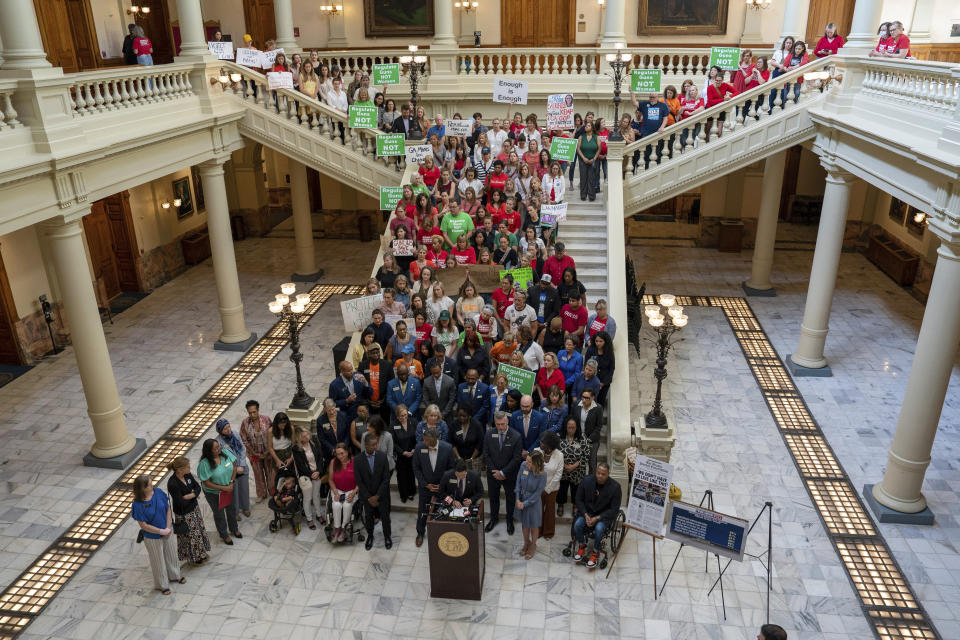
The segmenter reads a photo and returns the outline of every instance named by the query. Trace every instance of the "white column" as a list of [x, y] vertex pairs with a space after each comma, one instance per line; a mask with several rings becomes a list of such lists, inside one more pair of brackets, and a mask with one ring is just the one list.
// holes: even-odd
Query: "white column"
[[960, 246], [944, 244], [938, 249], [938, 257], [894, 439], [888, 454], [888, 463], [881, 483], [874, 486], [872, 495], [883, 505], [903, 513], [917, 513], [924, 510], [927, 505], [921, 490], [925, 472], [930, 462], [932, 449], [960, 339], [960, 301], [955, 294], [960, 288]]
[[46, 57], [35, 11], [33, 0], [1, 0], [0, 5], [0, 40], [3, 44], [3, 70], [26, 69], [51, 66]]
[[435, 31], [433, 40], [431, 44], [431, 49], [453, 49], [457, 47], [453, 26], [453, 0], [434, 0], [434, 17]]
[[774, 292], [770, 279], [773, 262], [783, 176], [786, 152], [782, 151], [767, 158], [765, 162], [755, 244], [752, 261], [752, 270], [750, 279], [744, 284], [752, 290]]
[[824, 355], [824, 347], [828, 329], [829, 319], [843, 242], [851, 183], [851, 176], [833, 167], [827, 167], [826, 185], [810, 279], [798, 347], [791, 357], [793, 363], [811, 369], [820, 369], [828, 366]]
[[911, 43], [926, 43], [931, 42], [931, 35], [930, 30], [933, 11], [933, 0], [916, 0], [916, 4], [913, 13], [911, 23], [909, 27], [909, 35]]
[[200, 3], [195, 0], [176, 0], [181, 37], [181, 45], [180, 56], [188, 56], [207, 55], [209, 51], [207, 46]]
[[[791, 36], [797, 39], [803, 39], [806, 25], [808, 7], [808, 3], [804, 0], [785, 0], [781, 37]], [[779, 46], [780, 42], [779, 40], [776, 45]]]
[[310, 280], [316, 279], [317, 272], [312, 222], [308, 187], [306, 166], [292, 159], [288, 159], [291, 187], [291, 193], [296, 251], [296, 267], [294, 278], [300, 276]]
[[283, 48], [287, 54], [288, 61], [293, 53], [299, 50], [298, 45], [294, 37], [294, 30], [292, 8], [292, 4], [291, 0], [274, 0], [275, 25], [277, 34], [276, 41], [278, 48]]
[[[328, 16], [329, 34], [327, 44], [327, 49], [343, 49], [347, 47], [349, 43], [346, 37], [345, 20], [345, 12], [349, 10], [355, 10], [351, 7], [345, 6], [344, 10], [335, 15]], [[357, 12], [363, 9], [358, 7]]]
[[841, 51], [842, 54], [861, 54], [875, 47], [878, 40], [877, 30], [881, 21], [882, 0], [858, 0], [855, 5], [851, 26], [851, 32], [844, 47]]
[[605, 6], [604, 30], [600, 42], [600, 47], [611, 47], [617, 43], [626, 44], [626, 38], [624, 29], [625, 17], [625, 0], [607, 0]]
[[251, 339], [251, 332], [247, 330], [245, 323], [234, 249], [230, 223], [222, 160], [213, 160], [199, 165], [206, 200], [207, 214], [207, 226], [210, 239], [215, 279], [218, 297], [218, 306], [221, 318], [222, 330], [219, 342], [225, 345], [244, 343]]
[[45, 223], [42, 230], [50, 243], [52, 260], [60, 288], [78, 368], [95, 439], [91, 452], [97, 458], [111, 458], [123, 455], [134, 448], [135, 441], [128, 432], [104, 334], [82, 237], [82, 223], [78, 220], [68, 223]]

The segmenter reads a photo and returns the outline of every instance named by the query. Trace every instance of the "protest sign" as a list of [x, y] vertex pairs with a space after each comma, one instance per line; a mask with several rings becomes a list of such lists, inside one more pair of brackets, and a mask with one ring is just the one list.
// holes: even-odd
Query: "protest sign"
[[234, 58], [233, 43], [228, 41], [208, 41], [208, 46], [209, 52], [221, 60], [231, 60]]
[[406, 164], [419, 163], [423, 162], [426, 156], [432, 153], [432, 147], [428, 144], [423, 145], [414, 145], [406, 147]]
[[734, 70], [738, 69], [740, 56], [740, 48], [734, 47], [711, 47], [710, 66], [718, 66], [724, 70]]
[[665, 514], [673, 471], [673, 465], [645, 456], [637, 455], [626, 514], [626, 524], [638, 530], [658, 537], [662, 535]]
[[388, 63], [386, 64], [373, 64], [372, 71], [371, 86], [395, 85], [400, 83], [400, 65], [397, 63]]
[[524, 267], [508, 270], [499, 270], [499, 278], [501, 282], [505, 275], [509, 273], [513, 276], [515, 289], [518, 287], [525, 291], [527, 288], [529, 283], [533, 281], [533, 273], [531, 267]]
[[291, 72], [269, 72], [266, 74], [268, 86], [268, 89], [293, 89], [293, 76]]
[[567, 203], [561, 203], [557, 204], [549, 204], [541, 205], [540, 213], [542, 214], [554, 215], [556, 221], [566, 221], [567, 217]]
[[535, 372], [517, 368], [506, 364], [501, 363], [497, 369], [497, 373], [504, 373], [507, 379], [508, 385], [508, 389], [516, 389], [526, 396], [532, 394], [536, 376]]
[[670, 502], [667, 520], [668, 524], [666, 537], [670, 539], [739, 561], [743, 560], [748, 528], [750, 523], [746, 520], [680, 501]]
[[352, 128], [377, 128], [378, 111], [376, 106], [364, 105], [349, 105], [348, 126]]
[[255, 68], [261, 68], [262, 56], [262, 52], [256, 49], [242, 48], [238, 48], [236, 51], [236, 63], [243, 66]]
[[445, 124], [445, 135], [450, 136], [465, 137], [470, 135], [473, 121], [471, 120], [447, 120]]
[[376, 140], [377, 147], [376, 152], [377, 156], [396, 156], [405, 155], [404, 133], [396, 134], [381, 134], [377, 135]]
[[356, 331], [360, 331], [370, 324], [372, 320], [371, 312], [383, 303], [383, 294], [377, 294], [372, 296], [364, 296], [347, 300], [341, 301], [341, 310], [344, 322], [345, 330], [349, 332]]
[[553, 160], [566, 161], [572, 161], [576, 158], [577, 140], [572, 138], [564, 138], [557, 136], [552, 138], [550, 148], [550, 155]]
[[661, 89], [662, 70], [658, 69], [631, 69], [631, 91], [634, 93], [652, 93], [650, 92], [660, 93]]
[[414, 255], [414, 241], [411, 239], [394, 239], [392, 242], [392, 250], [394, 255], [405, 257]]
[[557, 216], [554, 214], [545, 214], [541, 213], [540, 218], [540, 226], [543, 227], [552, 228], [556, 226], [557, 222]]
[[547, 129], [551, 131], [555, 130], [572, 129], [574, 125], [574, 102], [572, 94], [555, 94], [548, 96], [547, 113]]
[[403, 195], [403, 190], [402, 186], [379, 186], [380, 204], [380, 210], [392, 211], [396, 208], [397, 204], [401, 199]]
[[261, 69], [271, 69], [273, 66], [276, 58], [278, 54], [285, 53], [282, 48], [261, 52]]
[[467, 265], [435, 271], [435, 278], [443, 282], [446, 290], [459, 291], [461, 286], [469, 279], [477, 288], [479, 293], [490, 293], [500, 286], [500, 265], [493, 265]]
[[493, 93], [493, 102], [500, 103], [509, 103], [527, 105], [528, 87], [528, 83], [525, 81], [496, 78], [494, 82]]

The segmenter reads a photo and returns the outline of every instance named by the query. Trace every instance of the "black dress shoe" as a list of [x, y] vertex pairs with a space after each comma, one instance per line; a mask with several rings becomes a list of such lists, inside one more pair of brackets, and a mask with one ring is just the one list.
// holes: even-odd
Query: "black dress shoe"
[[236, 538], [241, 539], [243, 538], [242, 534], [239, 532], [233, 532], [231, 535]]
[[514, 522], [515, 521], [511, 520], [507, 522], [507, 531], [508, 535], [513, 535], [515, 531], [515, 527]]
[[493, 528], [497, 525], [498, 521], [496, 518], [489, 520], [485, 527], [485, 531], [489, 533], [493, 530]]
[[392, 538], [390, 537], [385, 537], [384, 542], [385, 548], [389, 550], [390, 549], [392, 548]]
[[372, 535], [368, 536], [365, 542], [365, 549], [369, 551], [373, 546], [373, 539]]
[[424, 537], [421, 535], [417, 535], [415, 542], [416, 547], [421, 547], [423, 543]]

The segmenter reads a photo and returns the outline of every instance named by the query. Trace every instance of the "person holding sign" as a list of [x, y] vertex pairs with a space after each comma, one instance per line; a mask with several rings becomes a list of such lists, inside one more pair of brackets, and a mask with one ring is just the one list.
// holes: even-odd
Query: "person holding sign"
[[618, 482], [609, 477], [609, 464], [602, 463], [597, 466], [595, 474], [585, 477], [578, 486], [575, 501], [577, 517], [574, 523], [574, 533], [578, 546], [573, 559], [579, 563], [587, 554], [587, 535], [592, 531], [594, 545], [585, 566], [592, 569], [596, 566], [600, 546], [607, 530], [612, 524], [620, 508], [622, 495], [622, 489]]
[[[659, 93], [651, 92], [647, 102], [641, 104], [631, 91], [631, 100], [640, 112], [642, 116], [640, 134], [641, 138], [656, 134], [667, 126], [670, 111], [668, 106], [660, 100]], [[652, 143], [646, 147], [644, 153], [645, 169], [649, 168], [650, 159], [653, 149]], [[660, 163], [665, 142], [661, 139], [657, 144], [657, 163]]]

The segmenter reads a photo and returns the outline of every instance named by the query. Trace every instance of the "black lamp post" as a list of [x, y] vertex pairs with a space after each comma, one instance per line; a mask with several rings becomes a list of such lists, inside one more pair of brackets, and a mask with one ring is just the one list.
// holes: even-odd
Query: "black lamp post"
[[622, 43], [616, 43], [617, 53], [606, 54], [606, 60], [610, 65], [613, 72], [614, 92], [614, 103], [615, 111], [613, 129], [608, 139], [614, 141], [623, 141], [623, 136], [620, 131], [619, 120], [619, 107], [621, 100], [621, 88], [624, 77], [624, 72], [630, 55], [622, 50]]
[[411, 88], [411, 101], [415, 111], [418, 103], [418, 85], [421, 75], [425, 75], [425, 70], [426, 56], [416, 54], [418, 49], [417, 45], [409, 45], [410, 55], [400, 56], [400, 61], [405, 67], [407, 71]]
[[280, 320], [288, 323], [291, 351], [290, 360], [294, 363], [296, 372], [296, 391], [290, 406], [294, 409], [309, 409], [315, 399], [308, 394], [304, 386], [300, 366], [304, 356], [300, 351], [299, 335], [300, 331], [300, 321], [310, 300], [309, 294], [304, 293], [298, 294], [294, 300], [289, 299], [295, 293], [295, 284], [291, 283], [281, 284], [281, 291], [269, 305], [270, 311], [278, 316]]
[[[645, 415], [645, 423], [648, 428], [667, 429], [667, 418], [662, 411], [662, 400], [661, 396], [662, 382], [667, 376], [666, 366], [668, 353], [670, 349], [677, 340], [671, 341], [670, 337], [687, 325], [688, 317], [683, 314], [683, 308], [675, 305], [675, 296], [668, 294], [664, 294], [659, 297], [660, 305], [648, 305], [644, 308], [649, 325], [657, 334], [656, 340], [647, 339], [656, 345], [657, 353], [656, 368], [653, 373], [657, 381], [657, 388], [652, 410]], [[661, 305], [667, 312], [665, 316], [662, 312]]]

